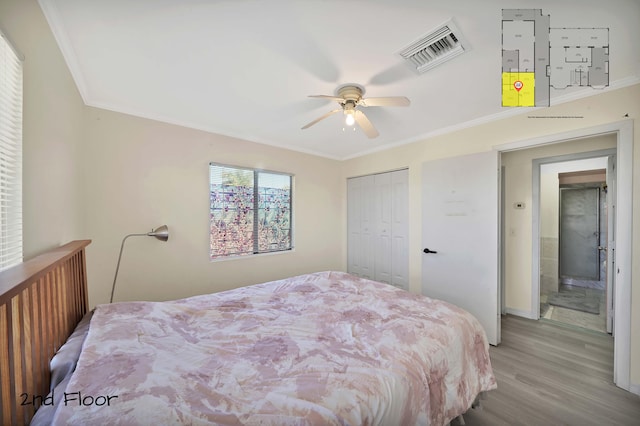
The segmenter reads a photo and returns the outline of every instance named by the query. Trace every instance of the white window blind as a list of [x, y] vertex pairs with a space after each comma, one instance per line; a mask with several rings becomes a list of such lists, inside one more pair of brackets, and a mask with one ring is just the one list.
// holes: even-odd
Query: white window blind
[[22, 86], [22, 63], [4, 35], [0, 31], [0, 271], [21, 262], [23, 254], [22, 229]]
[[238, 256], [288, 250], [292, 249], [292, 175], [249, 169], [210, 163], [210, 258], [214, 259], [231, 256]]

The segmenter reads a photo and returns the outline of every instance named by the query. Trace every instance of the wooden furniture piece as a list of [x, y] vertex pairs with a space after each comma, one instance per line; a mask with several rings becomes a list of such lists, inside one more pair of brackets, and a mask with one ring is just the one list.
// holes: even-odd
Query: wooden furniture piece
[[28, 424], [37, 406], [48, 393], [50, 384], [49, 361], [59, 348], [64, 343], [88, 309], [85, 249], [91, 240], [77, 240], [69, 243], [6, 270], [0, 273], [0, 423], [4, 425], [19, 425]]

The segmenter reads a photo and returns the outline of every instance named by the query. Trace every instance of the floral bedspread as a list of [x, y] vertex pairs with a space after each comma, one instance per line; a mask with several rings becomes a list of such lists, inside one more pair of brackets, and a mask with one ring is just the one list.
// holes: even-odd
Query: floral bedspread
[[286, 425], [378, 425], [445, 424], [469, 408], [477, 394], [497, 387], [490, 363], [487, 339], [479, 322], [467, 312], [450, 304], [340, 272], [321, 272], [170, 302], [129, 302], [101, 305], [96, 308], [78, 365], [55, 412], [55, 425], [207, 425], [211, 424]]

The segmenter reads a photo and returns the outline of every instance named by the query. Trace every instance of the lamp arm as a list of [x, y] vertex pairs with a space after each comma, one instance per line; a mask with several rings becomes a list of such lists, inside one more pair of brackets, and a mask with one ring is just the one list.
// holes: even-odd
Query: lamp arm
[[118, 259], [113, 283], [111, 293], [110, 302], [108, 303], [113, 303], [114, 292], [120, 264], [124, 246], [126, 239], [132, 236], [147, 236], [146, 232], [141, 234], [130, 234], [125, 236], [122, 241]]

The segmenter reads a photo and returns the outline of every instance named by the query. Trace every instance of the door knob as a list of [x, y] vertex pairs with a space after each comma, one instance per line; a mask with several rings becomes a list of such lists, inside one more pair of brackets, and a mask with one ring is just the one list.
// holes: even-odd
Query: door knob
[[426, 248], [422, 251], [427, 254], [432, 254], [433, 252], [433, 254], [437, 253], [437, 251], [433, 251], [427, 248]]

